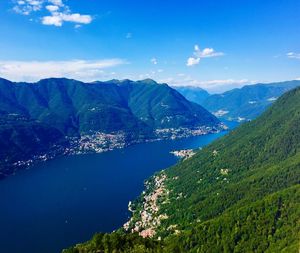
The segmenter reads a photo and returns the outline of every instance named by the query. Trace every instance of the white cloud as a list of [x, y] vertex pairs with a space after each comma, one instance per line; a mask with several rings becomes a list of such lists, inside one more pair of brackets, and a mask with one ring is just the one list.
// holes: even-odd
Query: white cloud
[[[22, 0], [18, 1], [14, 1], [15, 5], [13, 9], [18, 13], [25, 15], [29, 15], [33, 12], [41, 11], [45, 10], [50, 12], [50, 15], [42, 16], [41, 19], [41, 23], [45, 25], [51, 25], [55, 26], [60, 27], [65, 23], [63, 22], [69, 22], [81, 25], [83, 24], [87, 24], [91, 23], [93, 19], [91, 15], [85, 15], [78, 13], [72, 13], [69, 7], [64, 4], [62, 0]], [[76, 24], [74, 28], [79, 28]]]
[[300, 53], [290, 52], [288, 53], [287, 54], [288, 59], [289, 58], [296, 59], [300, 59]]
[[46, 16], [42, 18], [42, 23], [45, 25], [51, 25], [58, 26], [58, 27], [62, 26], [64, 22], [71, 22], [79, 24], [87, 24], [91, 23], [92, 19], [90, 15], [82, 15], [77, 13], [71, 14], [67, 14], [58, 12], [54, 12], [51, 16]]
[[59, 61], [0, 61], [0, 76], [7, 79], [15, 81], [36, 81], [44, 78], [55, 77], [63, 77], [76, 79], [84, 81], [92, 81], [101, 79], [105, 78], [106, 72], [105, 74], [104, 69], [114, 67], [128, 63], [122, 59], [105, 59], [103, 60], [81, 60]]
[[28, 15], [33, 12], [39, 11], [41, 10], [44, 3], [44, 0], [21, 0], [19, 1], [14, 1], [15, 5], [13, 8], [13, 10], [17, 13], [24, 15]]
[[152, 64], [157, 65], [158, 63], [157, 59], [156, 58], [152, 58], [150, 61]]
[[58, 11], [59, 10], [59, 6], [55, 5], [47, 5], [46, 8], [48, 11], [53, 12]]
[[214, 88], [218, 88], [230, 86], [238, 87], [242, 86], [246, 84], [251, 84], [252, 82], [247, 79], [238, 79], [240, 80], [232, 79], [216, 79], [218, 80], [200, 81], [195, 80], [191, 82], [191, 83], [195, 85], [195, 86], [200, 85], [203, 87], [210, 89]]
[[45, 25], [50, 25], [59, 26], [57, 27], [62, 26], [63, 21], [61, 17], [58, 15], [56, 16], [47, 16], [43, 17], [42, 22]]
[[190, 66], [196, 65], [200, 63], [200, 58], [199, 57], [197, 58], [193, 57], [189, 57], [187, 61], [187, 64], [185, 65]]
[[198, 45], [195, 45], [194, 48], [193, 56], [188, 58], [186, 65], [188, 66], [192, 66], [196, 65], [200, 63], [201, 58], [207, 58], [223, 56], [225, 54], [222, 52], [217, 52], [212, 48], [204, 48], [202, 51]]
[[202, 58], [206, 58], [222, 56], [225, 54], [222, 52], [217, 52], [212, 48], [205, 48], [201, 51], [198, 45], [195, 45], [194, 48], [195, 49], [194, 54], [197, 57]]
[[54, 5], [58, 6], [63, 7], [64, 5], [62, 1], [63, 0], [48, 0], [48, 2], [52, 3]]
[[208, 80], [206, 81], [194, 79], [187, 75], [181, 74], [176, 76], [180, 77], [175, 79], [173, 78], [165, 78], [167, 79], [159, 80], [165, 82], [173, 86], [189, 86], [200, 87], [210, 92], [214, 93], [218, 93], [235, 88], [237, 88], [241, 87], [245, 85], [257, 83], [256, 81], [251, 81], [247, 79], [224, 79]]

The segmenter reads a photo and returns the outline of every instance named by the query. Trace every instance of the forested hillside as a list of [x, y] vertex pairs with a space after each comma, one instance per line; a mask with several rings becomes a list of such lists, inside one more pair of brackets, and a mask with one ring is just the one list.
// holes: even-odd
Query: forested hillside
[[69, 146], [69, 142], [61, 132], [55, 128], [37, 121], [29, 119], [27, 117], [14, 114], [8, 114], [0, 111], [0, 179], [5, 176], [12, 173], [12, 167], [25, 167], [31, 165], [34, 161], [32, 160], [46, 160], [59, 154], [63, 154], [64, 151], [64, 147]]
[[125, 80], [121, 81], [115, 80], [105, 82], [85, 83], [74, 80], [62, 78], [48, 78], [35, 83], [16, 83], [0, 78], [0, 177], [13, 173], [16, 169], [27, 166], [38, 160], [46, 160], [58, 154], [70, 153], [74, 154], [92, 152], [101, 152], [125, 146], [134, 143], [151, 139], [188, 136], [194, 134], [204, 134], [222, 129], [219, 120], [202, 107], [187, 100], [176, 91], [165, 84], [159, 84], [152, 80], [135, 81]]
[[87, 84], [79, 81], [61, 78], [43, 79], [36, 83], [13, 83], [3, 79], [0, 80], [0, 101], [1, 109], [6, 112], [24, 115], [48, 124], [59, 129], [59, 130], [68, 135], [76, 135], [92, 131], [96, 131], [109, 132], [121, 130], [136, 131], [143, 131], [152, 130], [148, 127], [162, 128], [175, 127], [188, 127], [198, 125], [214, 125], [219, 122], [217, 119], [200, 106], [187, 101], [183, 96], [165, 84], [159, 84], [152, 80], [146, 80], [134, 82], [129, 80], [120, 81], [116, 80], [105, 82], [98, 82]]

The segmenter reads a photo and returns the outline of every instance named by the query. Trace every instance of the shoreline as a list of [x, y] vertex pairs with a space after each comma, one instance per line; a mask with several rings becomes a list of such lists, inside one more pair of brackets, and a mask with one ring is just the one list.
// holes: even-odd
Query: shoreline
[[7, 177], [15, 175], [18, 171], [30, 169], [33, 166], [41, 162], [45, 162], [59, 157], [73, 155], [98, 154], [128, 147], [136, 144], [161, 141], [166, 140], [173, 140], [205, 135], [212, 134], [216, 134], [222, 131], [227, 131], [228, 127], [222, 123], [214, 127], [205, 126], [190, 128], [178, 128], [156, 129], [155, 134], [152, 138], [136, 139], [125, 139], [128, 138], [127, 133], [121, 132], [110, 133], [108, 134], [99, 132], [95, 132], [91, 134], [86, 134], [79, 137], [65, 137], [69, 142], [69, 146], [53, 146], [53, 149], [46, 153], [41, 154], [37, 154], [26, 160], [17, 161], [11, 164], [4, 165], [5, 170], [0, 173], [0, 181]]

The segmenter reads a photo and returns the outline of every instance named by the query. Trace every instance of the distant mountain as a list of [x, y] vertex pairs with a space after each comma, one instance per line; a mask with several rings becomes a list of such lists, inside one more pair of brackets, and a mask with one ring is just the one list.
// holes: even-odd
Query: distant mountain
[[174, 86], [173, 88], [175, 89], [190, 101], [200, 104], [202, 104], [210, 95], [207, 91], [199, 87], [187, 86]]
[[[110, 234], [96, 234], [90, 242], [77, 245], [73, 248], [64, 251], [64, 253], [103, 252], [152, 252], [156, 253], [183, 252], [299, 252], [300, 183], [300, 88], [296, 88], [281, 97], [268, 109], [260, 117], [237, 128], [228, 134], [199, 151], [192, 157], [182, 161], [178, 164], [155, 175], [145, 183], [146, 188], [139, 199], [129, 205], [133, 215], [130, 221], [124, 225], [124, 228]], [[268, 95], [274, 95], [279, 94], [274, 92]]]
[[[63, 78], [52, 78], [42, 80], [36, 83], [16, 83], [0, 78], [0, 106], [3, 120], [0, 126], [0, 133], [7, 148], [0, 149], [1, 161], [9, 161], [15, 163], [27, 163], [35, 154], [39, 155], [59, 143], [56, 147], [61, 153], [62, 145], [70, 152], [83, 152], [94, 151], [99, 152], [117, 147], [121, 147], [130, 143], [142, 141], [146, 139], [176, 137], [215, 131], [220, 128], [220, 121], [201, 106], [191, 102], [186, 99], [176, 91], [165, 84], [159, 84], [149, 79], [135, 82], [130, 80], [87, 83]], [[49, 138], [42, 136], [46, 133]], [[7, 138], [6, 131], [10, 131]]]
[[239, 89], [234, 89], [221, 94], [212, 95], [201, 101], [199, 99], [198, 103], [205, 107], [208, 110], [218, 117], [227, 119], [228, 120], [232, 120], [241, 121], [254, 119], [258, 116], [263, 112], [279, 97], [284, 93], [300, 85], [300, 81], [294, 80], [296, 81], [291, 81], [275, 83], [250, 85], [246, 86]]

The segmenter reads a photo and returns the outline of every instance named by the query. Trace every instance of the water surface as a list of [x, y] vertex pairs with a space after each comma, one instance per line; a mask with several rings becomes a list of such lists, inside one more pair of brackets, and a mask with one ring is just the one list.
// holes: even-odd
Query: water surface
[[135, 199], [143, 189], [143, 182], [155, 172], [175, 164], [178, 160], [169, 151], [188, 148], [197, 148], [208, 144], [226, 133], [222, 133], [181, 139], [139, 144], [121, 150], [117, 150], [105, 153], [63, 157], [37, 165], [0, 181], [0, 194], [1, 198], [0, 215], [0, 241], [1, 253], [59, 253], [61, 249], [89, 239], [96, 232], [110, 232], [120, 227], [128, 218], [127, 206], [129, 201]]

